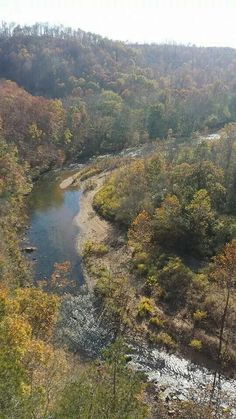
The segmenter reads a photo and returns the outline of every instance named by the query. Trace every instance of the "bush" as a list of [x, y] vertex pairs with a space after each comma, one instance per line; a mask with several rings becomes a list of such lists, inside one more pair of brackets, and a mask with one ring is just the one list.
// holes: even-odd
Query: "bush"
[[102, 267], [96, 268], [95, 273], [95, 275], [99, 278], [110, 278], [111, 274], [109, 270], [104, 266], [100, 266]]
[[97, 256], [101, 256], [106, 254], [107, 252], [108, 254], [108, 247], [107, 245], [103, 243], [100, 243], [95, 245], [94, 252]]
[[150, 325], [154, 326], [159, 328], [164, 327], [165, 321], [166, 320], [161, 319], [156, 316], [152, 317], [151, 317], [149, 321]]
[[96, 194], [93, 201], [93, 205], [95, 209], [99, 214], [105, 218], [110, 219], [114, 219], [117, 211], [117, 209], [119, 206], [119, 201], [118, 197], [115, 196], [115, 187], [112, 182], [112, 180], [109, 181], [111, 182], [106, 183]]
[[154, 310], [153, 304], [152, 303], [150, 299], [146, 297], [142, 297], [139, 303], [137, 308], [138, 310], [138, 316], [142, 318], [147, 316], [151, 316], [153, 314]]
[[197, 339], [192, 339], [189, 344], [189, 346], [193, 349], [197, 351], [200, 351], [202, 348], [202, 344], [201, 340]]
[[149, 255], [145, 252], [139, 252], [137, 253], [136, 253], [133, 259], [133, 266], [137, 273], [141, 275], [145, 275], [148, 271], [149, 259]]
[[161, 345], [166, 347], [167, 348], [172, 349], [176, 348], [177, 344], [174, 340], [168, 333], [164, 332], [160, 332], [159, 334], [155, 336], [155, 342], [161, 344]]
[[163, 290], [158, 282], [156, 278], [156, 276], [152, 275], [153, 276], [148, 276], [148, 278], [144, 286], [145, 292], [152, 295], [154, 299], [159, 299], [163, 294]]
[[109, 275], [104, 274], [106, 275], [100, 276], [94, 288], [94, 291], [97, 296], [103, 298], [110, 294], [111, 288], [111, 281], [112, 279], [109, 273]]
[[193, 314], [193, 317], [194, 321], [198, 323], [207, 318], [207, 312], [205, 311], [200, 310], [196, 310]]
[[83, 257], [85, 258], [92, 255], [97, 256], [97, 257], [105, 255], [108, 251], [108, 246], [103, 243], [95, 243], [92, 241], [89, 240], [85, 242], [83, 250]]
[[149, 257], [148, 253], [144, 252], [139, 252], [135, 254], [133, 261], [134, 265], [137, 266], [139, 264], [144, 264], [148, 263], [149, 259]]
[[141, 275], [143, 275], [147, 272], [147, 268], [145, 264], [141, 263], [137, 265], [136, 268], [137, 272]]

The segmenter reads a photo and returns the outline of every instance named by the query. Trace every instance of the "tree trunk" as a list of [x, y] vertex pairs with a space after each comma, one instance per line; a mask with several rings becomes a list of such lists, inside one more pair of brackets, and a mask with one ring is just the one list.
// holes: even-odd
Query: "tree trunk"
[[217, 375], [220, 381], [220, 377], [222, 365], [222, 356], [221, 358], [222, 353], [222, 349], [224, 332], [225, 324], [227, 317], [229, 303], [230, 295], [230, 288], [228, 285], [227, 290], [227, 295], [223, 314], [221, 319], [221, 323], [219, 339], [219, 345], [217, 355], [217, 366], [215, 371], [211, 394], [211, 402], [214, 396], [217, 382]]

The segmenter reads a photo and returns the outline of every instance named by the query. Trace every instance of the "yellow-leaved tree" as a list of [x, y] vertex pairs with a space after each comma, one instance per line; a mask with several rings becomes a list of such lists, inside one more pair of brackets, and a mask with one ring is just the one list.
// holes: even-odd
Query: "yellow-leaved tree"
[[0, 290], [0, 406], [1, 418], [15, 417], [20, 418], [30, 417], [37, 418], [45, 417], [51, 408], [58, 393], [62, 386], [67, 372], [68, 366], [66, 355], [63, 350], [55, 348], [50, 341], [57, 317], [59, 302], [58, 297], [45, 293], [41, 290], [32, 288], [20, 288], [12, 296], [4, 289]]

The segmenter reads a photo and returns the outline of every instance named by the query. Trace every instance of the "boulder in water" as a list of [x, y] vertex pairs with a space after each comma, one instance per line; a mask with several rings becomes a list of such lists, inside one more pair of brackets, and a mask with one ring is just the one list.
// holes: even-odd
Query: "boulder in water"
[[24, 247], [23, 250], [24, 251], [27, 253], [31, 253], [35, 251], [36, 249], [37, 251], [37, 248], [33, 246], [26, 246], [28, 247]]

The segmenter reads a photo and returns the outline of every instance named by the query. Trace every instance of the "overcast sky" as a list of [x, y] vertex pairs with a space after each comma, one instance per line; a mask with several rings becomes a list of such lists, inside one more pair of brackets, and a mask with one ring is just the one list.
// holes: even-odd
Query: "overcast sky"
[[36, 22], [46, 22], [79, 28], [105, 36], [112, 39], [134, 42], [172, 42], [210, 46], [227, 46], [236, 47], [236, 0], [0, 0], [0, 20], [8, 22], [16, 22], [22, 24], [32, 24]]

